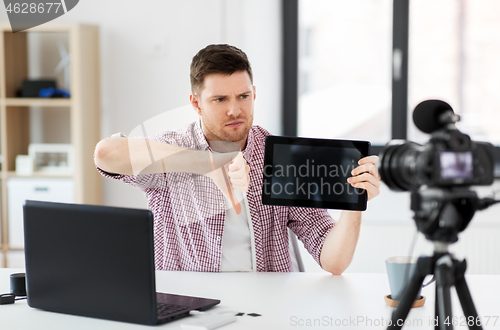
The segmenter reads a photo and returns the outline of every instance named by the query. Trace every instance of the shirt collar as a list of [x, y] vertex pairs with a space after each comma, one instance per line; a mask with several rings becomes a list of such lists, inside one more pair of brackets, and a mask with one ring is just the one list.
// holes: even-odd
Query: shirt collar
[[247, 144], [245, 149], [243, 153], [243, 156], [249, 165], [251, 164], [253, 152], [255, 147], [255, 140], [253, 127], [253, 125], [249, 131], [247, 139]]
[[203, 133], [201, 126], [201, 120], [199, 120], [195, 123], [194, 127], [194, 131], [196, 143], [198, 146], [200, 150], [208, 150], [212, 151]]

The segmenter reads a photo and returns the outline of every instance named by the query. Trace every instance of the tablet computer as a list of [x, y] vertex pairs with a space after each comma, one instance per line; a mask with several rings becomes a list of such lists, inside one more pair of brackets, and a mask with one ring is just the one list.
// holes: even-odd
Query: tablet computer
[[347, 181], [353, 169], [358, 166], [358, 161], [369, 154], [370, 145], [369, 141], [337, 140], [273, 136], [267, 136], [265, 144], [265, 154], [263, 174], [262, 202], [266, 205], [272, 205], [306, 207], [352, 210], [366, 210], [367, 196], [366, 190], [352, 187]]

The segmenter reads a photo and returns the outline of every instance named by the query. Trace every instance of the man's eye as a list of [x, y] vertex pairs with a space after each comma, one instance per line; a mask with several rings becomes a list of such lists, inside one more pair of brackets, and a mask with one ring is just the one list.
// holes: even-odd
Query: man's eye
[[219, 98], [215, 99], [215, 101], [219, 103], [224, 101], [224, 98]]
[[249, 95], [241, 95], [241, 98], [244, 99], [248, 98]]

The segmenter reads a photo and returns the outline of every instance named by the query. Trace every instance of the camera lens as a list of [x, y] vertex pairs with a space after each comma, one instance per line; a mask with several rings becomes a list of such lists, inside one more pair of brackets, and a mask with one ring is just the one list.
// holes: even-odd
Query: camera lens
[[421, 152], [422, 145], [402, 140], [393, 140], [384, 148], [380, 154], [379, 169], [382, 181], [392, 190], [397, 191], [409, 191], [415, 178], [415, 176], [417, 165], [417, 157]]

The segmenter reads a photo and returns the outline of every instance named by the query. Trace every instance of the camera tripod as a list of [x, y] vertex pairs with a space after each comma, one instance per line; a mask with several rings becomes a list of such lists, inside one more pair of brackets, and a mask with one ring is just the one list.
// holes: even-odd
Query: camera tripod
[[411, 207], [418, 230], [424, 234], [426, 238], [434, 243], [434, 252], [432, 256], [423, 256], [418, 259], [415, 272], [406, 286], [399, 304], [392, 314], [392, 321], [388, 329], [401, 329], [408, 315], [415, 298], [427, 275], [434, 274], [436, 281], [435, 310], [436, 330], [453, 329], [453, 322], [450, 291], [451, 287], [455, 286], [469, 329], [482, 329], [481, 325], [464, 276], [467, 266], [465, 260], [459, 261], [449, 253], [448, 246], [458, 240], [458, 233], [464, 230], [471, 220], [476, 210], [482, 210], [500, 201], [490, 198], [479, 198], [475, 192], [466, 188], [450, 188], [446, 189], [421, 189], [411, 193]]
[[452, 320], [453, 322], [451, 303], [450, 290], [452, 286], [455, 286], [462, 308], [470, 329], [482, 329], [478, 322], [478, 315], [473, 302], [464, 276], [466, 268], [466, 260], [460, 261], [452, 257], [448, 250], [448, 243], [435, 242], [435, 248], [432, 256], [423, 256], [418, 259], [415, 272], [405, 288], [399, 304], [392, 314], [392, 321], [388, 329], [401, 329], [404, 324], [415, 298], [422, 285], [424, 280], [427, 275], [434, 274], [436, 281], [435, 308], [435, 329], [453, 329]]

